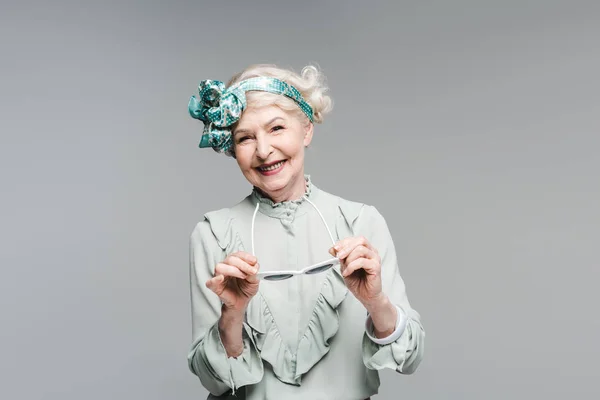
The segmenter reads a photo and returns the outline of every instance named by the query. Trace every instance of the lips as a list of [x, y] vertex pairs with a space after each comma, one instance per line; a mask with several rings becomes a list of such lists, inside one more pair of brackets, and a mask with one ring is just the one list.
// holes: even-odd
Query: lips
[[258, 170], [262, 172], [267, 172], [276, 170], [282, 166], [285, 161], [286, 160], [282, 160], [267, 164], [260, 165], [262, 166], [257, 167]]

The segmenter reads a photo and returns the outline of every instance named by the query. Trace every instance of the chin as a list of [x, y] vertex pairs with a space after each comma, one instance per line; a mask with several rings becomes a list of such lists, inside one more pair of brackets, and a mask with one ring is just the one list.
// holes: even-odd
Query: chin
[[266, 177], [261, 177], [260, 181], [261, 183], [260, 187], [266, 192], [275, 192], [279, 191], [283, 189], [288, 185], [290, 180], [283, 177], [267, 177], [268, 179], [263, 179]]

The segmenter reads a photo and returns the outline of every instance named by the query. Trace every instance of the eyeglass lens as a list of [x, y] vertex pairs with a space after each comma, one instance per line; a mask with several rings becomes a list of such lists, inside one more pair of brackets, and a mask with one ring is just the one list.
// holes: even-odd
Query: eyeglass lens
[[294, 274], [281, 274], [277, 275], [268, 275], [263, 278], [266, 280], [276, 281], [288, 279], [294, 276], [292, 275]]
[[313, 268], [313, 269], [306, 271], [306, 274], [316, 274], [325, 271], [329, 269], [334, 265], [332, 264], [327, 264], [322, 266], [321, 266]]

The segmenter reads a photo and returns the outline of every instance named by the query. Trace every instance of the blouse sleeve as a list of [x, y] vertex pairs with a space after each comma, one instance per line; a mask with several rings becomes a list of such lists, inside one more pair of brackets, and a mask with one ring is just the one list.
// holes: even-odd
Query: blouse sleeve
[[356, 222], [357, 226], [356, 233], [364, 235], [378, 251], [381, 258], [382, 282], [384, 292], [401, 313], [397, 317], [402, 320], [403, 329], [401, 335], [393, 342], [386, 344], [379, 344], [370, 339], [366, 329], [363, 337], [363, 360], [367, 368], [378, 370], [385, 368], [393, 369], [402, 374], [411, 374], [415, 372], [423, 357], [425, 333], [419, 313], [411, 307], [408, 299], [404, 282], [400, 275], [395, 246], [385, 219], [375, 207], [365, 205], [360, 216]]
[[205, 282], [212, 278], [216, 264], [225, 258], [226, 249], [221, 246], [222, 240], [216, 237], [209, 221], [205, 219], [197, 224], [190, 237], [190, 278], [193, 343], [188, 354], [188, 364], [190, 369], [200, 380], [203, 386], [216, 397], [229, 392], [234, 395], [237, 388], [259, 382], [263, 376], [263, 366], [261, 358], [252, 337], [250, 327], [244, 322], [243, 337], [244, 350], [239, 357], [228, 357], [220, 337], [218, 323], [221, 313], [221, 302], [217, 295], [205, 286]]

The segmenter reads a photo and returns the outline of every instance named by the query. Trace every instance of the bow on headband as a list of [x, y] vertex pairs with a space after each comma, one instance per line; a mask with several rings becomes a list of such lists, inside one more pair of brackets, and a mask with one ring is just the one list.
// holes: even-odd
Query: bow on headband
[[211, 147], [216, 151], [231, 156], [233, 155], [233, 144], [230, 126], [239, 120], [247, 105], [245, 92], [253, 90], [269, 92], [284, 95], [296, 101], [301, 109], [312, 123], [313, 119], [313, 111], [309, 104], [304, 100], [300, 92], [294, 87], [276, 78], [264, 77], [257, 77], [243, 81], [227, 89], [223, 82], [214, 80], [203, 80], [199, 86], [199, 98], [192, 96], [189, 101], [188, 108], [191, 117], [204, 122], [204, 130], [199, 147]]

